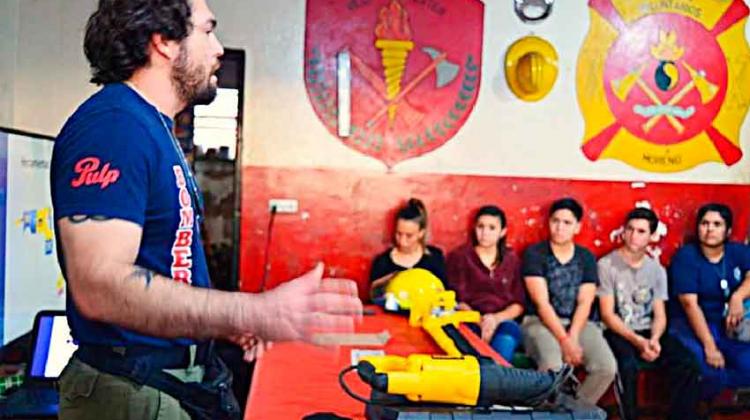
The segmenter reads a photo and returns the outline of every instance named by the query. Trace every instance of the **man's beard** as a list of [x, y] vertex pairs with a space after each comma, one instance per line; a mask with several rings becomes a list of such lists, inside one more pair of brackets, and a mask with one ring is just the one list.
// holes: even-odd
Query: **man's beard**
[[217, 88], [210, 83], [210, 74], [206, 76], [205, 66], [191, 66], [188, 57], [187, 49], [183, 42], [180, 46], [180, 51], [171, 73], [172, 82], [181, 101], [188, 105], [206, 105], [212, 102], [215, 98], [217, 94]]

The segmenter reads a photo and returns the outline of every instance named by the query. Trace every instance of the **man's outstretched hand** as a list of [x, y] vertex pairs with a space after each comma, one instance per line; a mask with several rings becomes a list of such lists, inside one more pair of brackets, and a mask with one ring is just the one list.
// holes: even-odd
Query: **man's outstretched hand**
[[358, 296], [356, 283], [351, 280], [330, 278], [322, 279], [324, 267], [322, 263], [318, 263], [314, 269], [297, 278], [282, 284], [274, 289], [256, 296], [259, 306], [245, 311], [245, 318], [244, 323], [250, 327], [247, 332], [252, 334], [266, 342], [272, 341], [311, 340], [313, 334], [320, 332], [353, 332], [354, 323], [362, 317], [362, 304]]

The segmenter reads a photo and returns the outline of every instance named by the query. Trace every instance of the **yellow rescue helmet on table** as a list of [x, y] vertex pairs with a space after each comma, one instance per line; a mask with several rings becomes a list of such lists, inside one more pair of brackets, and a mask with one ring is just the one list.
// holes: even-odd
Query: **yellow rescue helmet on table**
[[390, 310], [408, 310], [412, 307], [412, 302], [423, 297], [435, 296], [439, 293], [445, 290], [441, 280], [428, 270], [420, 268], [413, 268], [399, 272], [392, 278], [385, 289], [385, 309]]
[[555, 83], [558, 72], [558, 55], [554, 48], [548, 41], [536, 36], [527, 36], [518, 40], [509, 47], [505, 59], [505, 70], [506, 80], [511, 91], [522, 100], [531, 102], [540, 100], [550, 92]]

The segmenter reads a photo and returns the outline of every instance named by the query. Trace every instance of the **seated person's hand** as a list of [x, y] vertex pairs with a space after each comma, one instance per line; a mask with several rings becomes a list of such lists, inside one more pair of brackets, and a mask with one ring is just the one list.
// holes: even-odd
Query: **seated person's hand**
[[644, 360], [650, 362], [655, 360], [658, 356], [658, 352], [653, 348], [650, 340], [645, 338], [641, 336], [636, 336], [636, 342], [634, 345], [640, 357]]
[[656, 352], [651, 348], [647, 346], [640, 354], [640, 357], [644, 360], [648, 362], [652, 362], [658, 358], [658, 353]]
[[572, 336], [565, 336], [560, 342], [563, 358], [563, 362], [569, 364], [573, 366], [577, 366], [583, 363], [583, 350], [579, 344], [578, 337]]
[[459, 302], [456, 307], [456, 310], [463, 311], [471, 311], [472, 309], [469, 305], [463, 302]]
[[725, 362], [723, 355], [719, 349], [714, 346], [709, 348], [704, 348], [705, 355], [707, 364], [715, 368], [720, 369], [724, 368]]
[[737, 327], [744, 317], [744, 309], [743, 300], [735, 295], [730, 298], [728, 305], [728, 311], [726, 319], [726, 327], [728, 332], [733, 330], [737, 328]]
[[652, 338], [650, 339], [649, 340], [649, 346], [652, 351], [656, 353], [657, 359], [661, 352], [661, 346], [659, 340], [660, 339]]
[[492, 339], [497, 328], [501, 321], [498, 317], [493, 314], [486, 314], [482, 316], [480, 325], [481, 327], [481, 336], [482, 340], [489, 343]]

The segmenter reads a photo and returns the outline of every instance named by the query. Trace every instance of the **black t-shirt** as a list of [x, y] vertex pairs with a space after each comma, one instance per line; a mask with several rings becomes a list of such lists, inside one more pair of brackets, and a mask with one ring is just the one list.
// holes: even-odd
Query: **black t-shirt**
[[[399, 272], [411, 268], [422, 268], [428, 270], [441, 280], [444, 285], [446, 281], [445, 268], [445, 258], [442, 250], [434, 246], [428, 245], [421, 259], [412, 267], [404, 267], [397, 264], [392, 260], [391, 255], [392, 247], [375, 257], [372, 263], [369, 279], [370, 283], [384, 276], [395, 272]], [[377, 297], [382, 296], [384, 287], [372, 293]]]
[[[586, 248], [576, 245], [573, 258], [565, 264], [561, 264], [552, 251], [548, 240], [528, 247], [523, 257], [522, 275], [542, 277], [546, 280], [550, 303], [559, 317], [564, 318], [572, 318], [576, 308], [578, 292], [581, 284], [586, 283], [598, 284], [598, 274], [595, 256]], [[593, 303], [589, 319], [596, 320], [599, 316]], [[536, 307], [530, 303], [527, 308], [527, 314], [537, 314]]]

